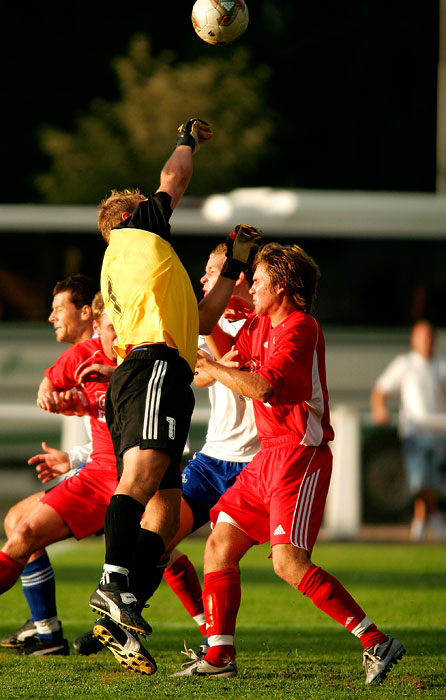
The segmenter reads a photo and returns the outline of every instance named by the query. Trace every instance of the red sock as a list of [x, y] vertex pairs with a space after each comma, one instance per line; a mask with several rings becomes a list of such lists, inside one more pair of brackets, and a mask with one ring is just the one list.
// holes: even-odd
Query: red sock
[[223, 666], [234, 659], [233, 638], [235, 633], [236, 619], [240, 605], [241, 596], [240, 573], [239, 568], [235, 567], [206, 574], [204, 578], [203, 601], [207, 626], [207, 634], [210, 648], [205, 657], [207, 661], [217, 666]]
[[[194, 618], [203, 613], [202, 590], [195, 568], [189, 559], [186, 555], [182, 555], [170, 566], [167, 567], [164, 573], [164, 577], [167, 583], [172, 590], [178, 597], [189, 614]], [[204, 637], [206, 634], [206, 628], [205, 623], [198, 625]]]
[[342, 625], [359, 638], [364, 648], [383, 642], [387, 639], [387, 635], [381, 633], [367, 617], [365, 613], [339, 581], [321, 568], [313, 565], [307, 570], [298, 588], [305, 596], [309, 597], [317, 607]]
[[14, 585], [20, 576], [24, 568], [24, 566], [14, 559], [2, 551], [0, 551], [0, 594], [4, 593]]

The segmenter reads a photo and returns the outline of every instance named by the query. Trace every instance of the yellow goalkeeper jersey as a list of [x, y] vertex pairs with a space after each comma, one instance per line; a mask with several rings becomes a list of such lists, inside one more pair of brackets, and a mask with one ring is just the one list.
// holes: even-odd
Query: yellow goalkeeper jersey
[[142, 202], [132, 215], [118, 227], [112, 230], [108, 247], [104, 257], [101, 274], [101, 288], [106, 311], [116, 331], [117, 339], [114, 347], [120, 363], [134, 346], [146, 343], [163, 343], [178, 350], [179, 354], [194, 372], [196, 357], [199, 325], [197, 300], [187, 272], [170, 244], [170, 196], [165, 193], [157, 193]]

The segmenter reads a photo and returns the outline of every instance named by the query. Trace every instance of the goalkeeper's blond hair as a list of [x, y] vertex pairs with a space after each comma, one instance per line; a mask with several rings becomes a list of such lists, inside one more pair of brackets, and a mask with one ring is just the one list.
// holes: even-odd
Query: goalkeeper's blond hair
[[112, 190], [111, 195], [102, 201], [99, 208], [97, 222], [99, 230], [102, 236], [107, 243], [109, 242], [111, 230], [120, 224], [123, 220], [122, 216], [127, 211], [130, 215], [136, 209], [140, 202], [145, 200], [146, 196], [140, 192], [138, 188], [130, 188], [120, 191], [116, 190]]

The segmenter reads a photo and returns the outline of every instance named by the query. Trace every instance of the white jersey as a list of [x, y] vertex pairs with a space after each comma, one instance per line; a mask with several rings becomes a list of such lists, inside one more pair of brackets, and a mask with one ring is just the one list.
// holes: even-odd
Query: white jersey
[[378, 378], [375, 385], [378, 390], [390, 395], [400, 394], [399, 429], [402, 437], [421, 432], [434, 435], [446, 434], [446, 358], [434, 358], [427, 360], [417, 353], [413, 351], [396, 357]]
[[[216, 459], [235, 462], [250, 462], [260, 448], [255, 421], [252, 402], [250, 398], [242, 397], [232, 391], [219, 382], [215, 382], [208, 388], [211, 411], [205, 443], [200, 451]], [[224, 331], [234, 337], [242, 326], [246, 319], [230, 323], [226, 318], [221, 318], [218, 324]], [[199, 336], [199, 347], [211, 354], [206, 344], [204, 337]]]
[[90, 441], [82, 445], [77, 445], [71, 449], [67, 451], [71, 469], [75, 469], [80, 466], [87, 462], [90, 456], [92, 449], [91, 433], [90, 420], [90, 416], [85, 416], [84, 419], [85, 428]]

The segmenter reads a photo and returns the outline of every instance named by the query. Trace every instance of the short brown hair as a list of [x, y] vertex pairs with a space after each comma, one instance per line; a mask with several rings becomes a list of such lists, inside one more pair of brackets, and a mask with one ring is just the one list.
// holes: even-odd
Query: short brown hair
[[117, 226], [122, 220], [122, 214], [126, 212], [132, 213], [136, 208], [140, 202], [147, 198], [136, 188], [130, 188], [120, 191], [112, 190], [111, 195], [102, 201], [99, 208], [97, 221], [99, 230], [102, 236], [108, 244], [110, 235], [111, 230]]
[[94, 320], [99, 321], [100, 317], [105, 313], [104, 301], [100, 290], [95, 296], [92, 302], [92, 314]]
[[[250, 259], [246, 265], [245, 264], [243, 271], [249, 288], [252, 284], [253, 268], [252, 270], [251, 256]], [[227, 246], [225, 242], [221, 242], [211, 251], [210, 255], [225, 255], [227, 251]]]
[[276, 243], [271, 243], [263, 246], [257, 253], [254, 259], [253, 268], [254, 272], [258, 265], [264, 265], [270, 280], [272, 287], [284, 286], [298, 308], [303, 311], [310, 313], [315, 298], [320, 271], [315, 261], [298, 245], [283, 245]]
[[53, 290], [53, 297], [58, 294], [66, 291], [70, 293], [71, 300], [77, 309], [81, 309], [85, 305], [91, 306], [94, 297], [98, 289], [99, 285], [92, 278], [82, 274], [76, 274], [68, 277], [63, 280], [57, 282]]
[[222, 242], [221, 242], [211, 251], [210, 255], [221, 255], [226, 254], [227, 250], [227, 248], [226, 243]]

